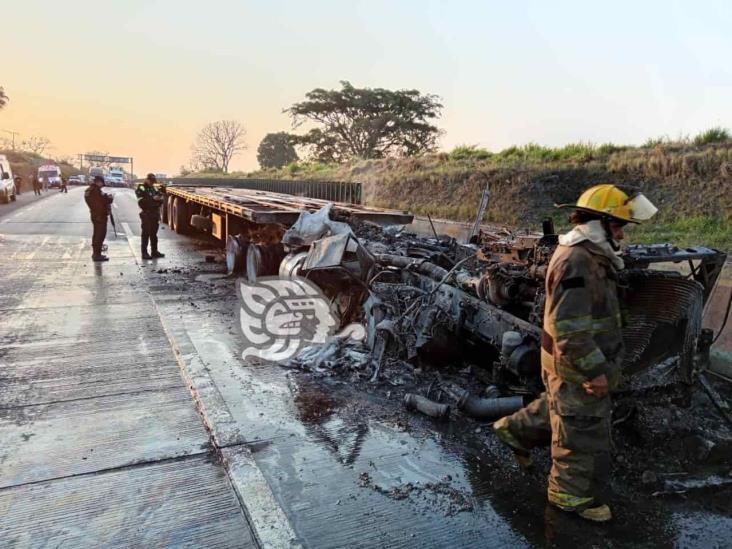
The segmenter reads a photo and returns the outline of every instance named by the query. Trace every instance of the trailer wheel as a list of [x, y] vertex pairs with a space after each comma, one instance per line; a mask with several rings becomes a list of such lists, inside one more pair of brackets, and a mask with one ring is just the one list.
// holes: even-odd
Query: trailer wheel
[[174, 202], [175, 196], [168, 196], [166, 199], [166, 206], [168, 220], [168, 224], [171, 230], [175, 230], [175, 219], [173, 209]]
[[246, 267], [246, 261], [248, 242], [242, 235], [228, 235], [226, 243], [226, 258], [227, 270], [229, 274], [243, 274]]
[[274, 276], [278, 274], [280, 268], [280, 264], [285, 255], [284, 248], [282, 243], [274, 244], [250, 244], [247, 249], [246, 260], [246, 275], [249, 282], [255, 282], [258, 277], [267, 276]]
[[187, 208], [184, 198], [176, 197], [173, 204], [173, 216], [175, 225], [174, 230], [179, 234], [185, 234], [189, 232], [190, 224], [189, 224]]

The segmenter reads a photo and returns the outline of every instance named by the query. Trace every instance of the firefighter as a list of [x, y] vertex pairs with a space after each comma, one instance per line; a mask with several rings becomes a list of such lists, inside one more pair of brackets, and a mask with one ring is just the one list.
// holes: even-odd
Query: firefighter
[[[141, 254], [143, 259], [163, 258], [165, 254], [158, 252], [158, 241], [157, 232], [159, 227], [160, 215], [160, 208], [164, 199], [163, 195], [159, 190], [155, 188], [156, 178], [154, 174], [149, 173], [143, 183], [138, 185], [136, 189], [136, 194], [140, 208], [141, 228]], [[151, 247], [151, 255], [147, 252], [148, 240]]]
[[621, 314], [617, 292], [617, 272], [625, 266], [619, 254], [624, 225], [648, 220], [658, 210], [642, 194], [630, 192], [609, 184], [595, 186], [585, 191], [574, 206], [575, 210], [570, 218], [575, 228], [559, 237], [559, 244], [551, 259], [546, 276], [546, 297], [541, 345], [541, 366], [545, 392], [523, 409], [494, 423], [494, 430], [499, 439], [511, 448], [520, 464], [525, 467], [531, 464], [530, 449], [551, 437], [552, 464], [548, 484], [548, 500], [551, 505], [593, 521], [604, 522], [613, 518], [607, 500], [610, 466], [611, 391], [619, 382], [623, 345], [621, 331]]
[[92, 247], [93, 251], [92, 259], [96, 262], [101, 262], [108, 261], [108, 257], [102, 254], [102, 250], [107, 229], [107, 221], [113, 199], [111, 195], [103, 193], [101, 189], [104, 185], [104, 178], [100, 175], [96, 175], [90, 185], [85, 191], [84, 199], [89, 208], [91, 219], [93, 226]]

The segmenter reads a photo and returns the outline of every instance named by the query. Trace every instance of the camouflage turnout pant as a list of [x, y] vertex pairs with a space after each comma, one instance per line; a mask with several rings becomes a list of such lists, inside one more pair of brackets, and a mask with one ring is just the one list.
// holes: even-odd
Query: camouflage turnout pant
[[582, 508], [593, 501], [602, 502], [606, 499], [610, 469], [610, 420], [611, 404], [609, 395], [601, 398], [586, 394], [580, 385], [560, 380], [557, 376], [544, 372], [545, 391], [540, 397], [521, 410], [497, 422], [495, 427], [507, 427], [511, 434], [528, 449], [551, 441], [552, 464], [548, 485], [548, 495], [551, 502], [566, 508]]

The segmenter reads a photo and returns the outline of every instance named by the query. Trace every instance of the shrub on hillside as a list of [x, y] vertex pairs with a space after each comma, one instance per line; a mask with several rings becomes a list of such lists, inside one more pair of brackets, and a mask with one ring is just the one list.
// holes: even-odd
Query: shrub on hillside
[[485, 149], [477, 147], [476, 145], [458, 145], [451, 150], [448, 154], [449, 160], [457, 161], [458, 160], [485, 160], [492, 157], [493, 153]]
[[732, 138], [728, 129], [717, 126], [709, 129], [696, 135], [694, 138], [693, 143], [698, 146], [707, 144], [724, 142], [728, 141]]

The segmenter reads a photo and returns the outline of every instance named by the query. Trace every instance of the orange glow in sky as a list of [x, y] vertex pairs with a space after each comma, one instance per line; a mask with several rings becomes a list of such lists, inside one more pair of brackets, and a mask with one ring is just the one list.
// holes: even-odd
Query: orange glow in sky
[[416, 89], [441, 96], [446, 109], [438, 125], [444, 130], [443, 149], [467, 142], [495, 150], [531, 141], [554, 146], [576, 141], [639, 143], [649, 137], [695, 133], [714, 125], [732, 126], [731, 35], [727, 25], [732, 15], [729, 2], [621, 1], [596, 5], [584, 2], [393, 1], [272, 1], [212, 0], [208, 2], [134, 0], [106, 1], [70, 0], [65, 2], [5, 0], [0, 41], [0, 81], [11, 101], [0, 113], [0, 129], [51, 139], [51, 156], [68, 156], [93, 150], [134, 157], [137, 174], [150, 171], [174, 174], [189, 160], [191, 143], [198, 129], [214, 120], [235, 119], [246, 125], [248, 150], [233, 161], [232, 170], [256, 170], [256, 146], [267, 132], [291, 131], [289, 118], [281, 112], [314, 87], [336, 88], [340, 79], [361, 86]]

